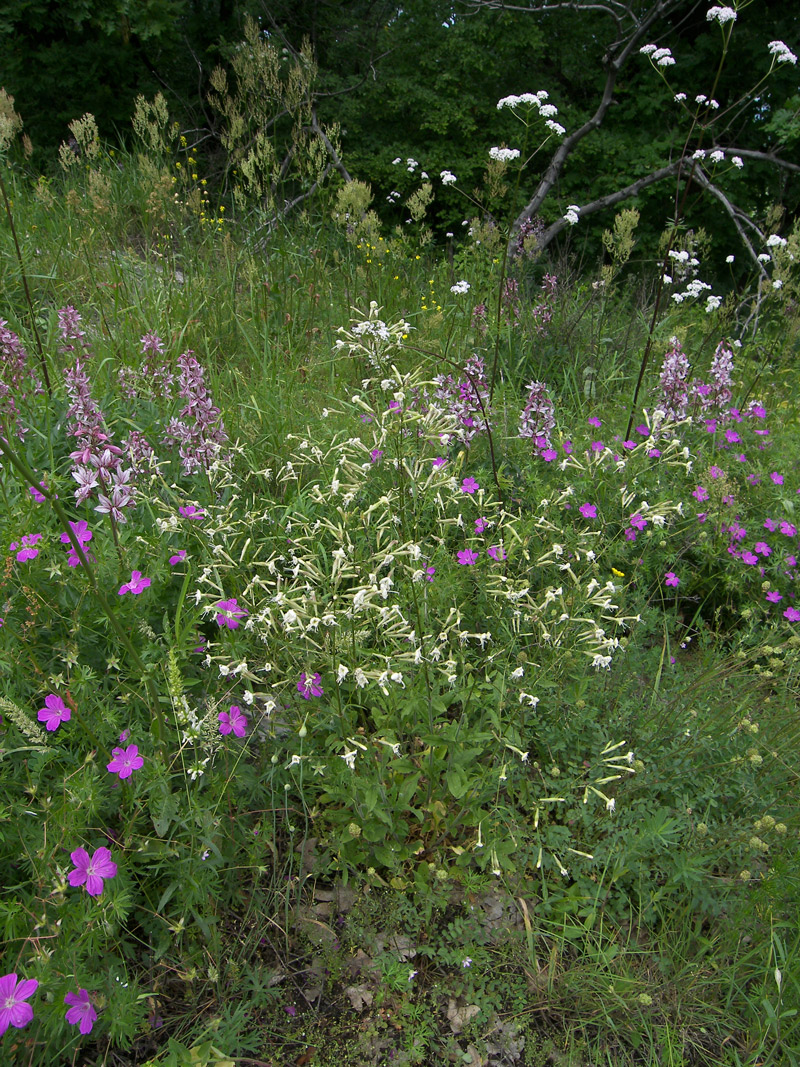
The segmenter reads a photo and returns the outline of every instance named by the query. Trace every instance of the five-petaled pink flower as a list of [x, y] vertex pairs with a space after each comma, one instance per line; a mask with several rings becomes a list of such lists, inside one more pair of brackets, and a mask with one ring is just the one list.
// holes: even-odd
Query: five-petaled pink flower
[[693, 491], [692, 495], [700, 502], [707, 500], [709, 497], [708, 491], [702, 486], [698, 485], [696, 489]]
[[232, 733], [239, 738], [246, 736], [247, 721], [246, 717], [242, 712], [239, 706], [231, 704], [229, 713], [224, 711], [218, 714], [219, 728], [219, 732], [224, 735]]
[[83, 847], [78, 848], [69, 855], [75, 867], [68, 874], [69, 884], [75, 888], [84, 885], [89, 896], [99, 896], [103, 890], [103, 880], [115, 877], [117, 873], [117, 864], [111, 860], [111, 852], [107, 847], [103, 846], [95, 850], [91, 858]]
[[179, 563], [185, 561], [188, 551], [181, 549], [169, 558], [169, 562], [172, 567]]
[[473, 477], [463, 479], [461, 487], [461, 492], [468, 494], [473, 494], [480, 488], [479, 484]]
[[777, 485], [783, 485], [784, 481], [783, 475], [776, 471], [772, 471], [770, 475], [772, 482]]
[[80, 988], [77, 993], [68, 992], [64, 997], [65, 1004], [69, 1005], [66, 1015], [66, 1022], [71, 1025], [79, 1024], [80, 1033], [84, 1035], [90, 1033], [97, 1018], [97, 1013], [91, 1001], [87, 990]]
[[506, 554], [502, 546], [503, 545], [492, 545], [487, 550], [489, 556], [496, 561], [504, 561], [506, 558]]
[[479, 557], [479, 553], [473, 550], [465, 549], [457, 553], [458, 563], [463, 566], [470, 566], [475, 564]]
[[596, 505], [587, 502], [581, 505], [578, 510], [584, 518], [592, 518], [596, 517], [597, 513]]
[[179, 507], [179, 512], [182, 516], [192, 520], [198, 520], [205, 517], [205, 512], [193, 504]]
[[118, 595], [123, 595], [129, 592], [134, 595], [138, 595], [145, 589], [151, 585], [151, 578], [142, 576], [141, 571], [133, 570], [130, 581], [122, 585], [119, 590]]
[[233, 630], [239, 627], [239, 620], [248, 614], [247, 609], [238, 606], [238, 602], [236, 598], [232, 598], [227, 600], [221, 600], [214, 605], [218, 610], [216, 617], [216, 621], [218, 626], [227, 628]]
[[25, 1002], [38, 988], [38, 981], [34, 979], [21, 979], [17, 982], [17, 973], [10, 973], [0, 977], [0, 1035], [4, 1034], [9, 1026], [22, 1029], [33, 1019], [33, 1008]]
[[133, 771], [142, 768], [145, 759], [139, 754], [138, 745], [132, 744], [125, 749], [118, 747], [112, 748], [112, 760], [107, 766], [108, 772], [118, 774], [120, 779], [124, 779], [130, 777]]
[[766, 593], [766, 600], [773, 603], [777, 603], [783, 599], [782, 595], [776, 590], [772, 590]]
[[800, 610], [793, 607], [788, 607], [783, 613], [784, 617], [786, 617], [789, 621], [794, 622], [800, 621]]
[[55, 731], [62, 722], [68, 722], [71, 718], [71, 711], [64, 703], [63, 699], [55, 694], [52, 693], [45, 697], [45, 707], [40, 709], [37, 716], [38, 720], [45, 723], [47, 731]]
[[297, 689], [303, 699], [309, 700], [312, 696], [317, 697], [323, 695], [324, 690], [321, 684], [321, 677], [319, 673], [308, 675], [303, 671], [297, 684]]
[[674, 572], [668, 571], [665, 575], [665, 585], [675, 587], [679, 586], [679, 579]]

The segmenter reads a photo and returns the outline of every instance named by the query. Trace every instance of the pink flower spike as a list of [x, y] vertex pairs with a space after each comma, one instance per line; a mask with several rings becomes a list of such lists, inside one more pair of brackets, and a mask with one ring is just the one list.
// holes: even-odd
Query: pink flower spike
[[321, 677], [319, 673], [308, 675], [303, 671], [297, 684], [297, 690], [304, 699], [309, 700], [312, 696], [317, 697], [323, 695], [324, 690], [321, 684]]
[[219, 733], [225, 735], [232, 733], [237, 737], [242, 737], [246, 736], [247, 721], [246, 717], [241, 711], [240, 707], [236, 705], [231, 705], [229, 712], [221, 712], [218, 714], [219, 728]]
[[488, 555], [496, 561], [504, 561], [507, 557], [502, 545], [494, 545], [487, 548]]
[[463, 480], [461, 487], [461, 492], [472, 495], [480, 488], [479, 484], [475, 479], [470, 477]]
[[111, 860], [111, 854], [108, 848], [104, 846], [96, 849], [91, 859], [85, 849], [80, 847], [71, 853], [70, 857], [74, 865], [74, 869], [68, 873], [69, 884], [75, 888], [84, 885], [88, 894], [93, 897], [101, 895], [103, 890], [103, 880], [115, 877], [117, 873], [117, 864]]
[[169, 558], [169, 562], [171, 566], [174, 566], [181, 562], [185, 560], [187, 556], [187, 550], [178, 550], [178, 552]]
[[148, 577], [143, 577], [140, 571], [133, 570], [130, 581], [124, 584], [120, 587], [118, 595], [123, 595], [129, 592], [134, 595], [139, 595], [143, 590], [151, 585], [151, 579]]
[[87, 989], [79, 989], [77, 993], [68, 992], [64, 997], [65, 1004], [69, 1005], [65, 1018], [67, 1023], [71, 1025], [79, 1024], [80, 1033], [84, 1035], [90, 1033], [97, 1018], [97, 1013], [90, 1000]]
[[218, 610], [216, 617], [216, 621], [218, 626], [227, 628], [233, 630], [238, 628], [239, 624], [239, 620], [248, 614], [247, 609], [238, 606], [238, 602], [236, 598], [232, 598], [227, 600], [221, 600], [214, 605]]
[[45, 706], [39, 710], [37, 716], [38, 720], [45, 723], [47, 731], [56, 731], [62, 722], [68, 722], [71, 718], [71, 711], [64, 703], [63, 699], [55, 694], [52, 693], [45, 697]]
[[674, 572], [670, 571], [665, 573], [665, 585], [675, 587], [679, 586], [679, 579]]
[[16, 973], [10, 973], [0, 977], [0, 1035], [4, 1034], [10, 1025], [16, 1028], [23, 1028], [32, 1020], [34, 1015], [32, 1007], [25, 1002], [38, 988], [38, 981], [34, 979], [20, 979], [18, 982]]
[[120, 779], [129, 778], [134, 770], [140, 769], [144, 763], [144, 759], [139, 753], [138, 746], [133, 744], [124, 749], [118, 747], [112, 748], [112, 760], [107, 766], [108, 772], [118, 774]]
[[578, 510], [584, 518], [595, 518], [597, 515], [597, 510], [596, 505], [587, 502], [581, 505]]

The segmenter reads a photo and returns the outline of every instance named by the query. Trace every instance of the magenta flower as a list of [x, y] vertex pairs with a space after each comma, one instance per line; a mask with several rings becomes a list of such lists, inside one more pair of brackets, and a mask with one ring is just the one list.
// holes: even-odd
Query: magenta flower
[[89, 896], [99, 896], [103, 890], [103, 880], [115, 877], [117, 873], [117, 864], [111, 860], [111, 854], [108, 848], [103, 846], [95, 850], [91, 859], [84, 847], [80, 847], [71, 853], [70, 858], [75, 866], [73, 870], [68, 873], [68, 880], [71, 886], [78, 887], [84, 885]]
[[45, 697], [45, 706], [39, 710], [37, 716], [38, 720], [45, 723], [47, 731], [56, 731], [62, 722], [68, 722], [71, 718], [71, 711], [64, 703], [63, 699], [55, 694], [52, 693]]
[[42, 534], [30, 534], [24, 535], [21, 539], [21, 543], [13, 542], [10, 546], [10, 550], [16, 552], [16, 556], [17, 560], [23, 562], [36, 558], [39, 553], [39, 549], [34, 547], [42, 537]]
[[770, 546], [766, 543], [761, 541], [757, 541], [754, 547], [754, 551], [759, 554], [767, 557], [771, 554], [772, 550]]
[[794, 622], [800, 621], [800, 610], [793, 607], [788, 607], [783, 613], [784, 617], [786, 617], [789, 621]]
[[772, 603], [777, 603], [783, 599], [781, 594], [775, 590], [772, 590], [766, 593], [766, 600]]
[[142, 768], [145, 759], [139, 754], [138, 746], [131, 744], [125, 749], [118, 747], [112, 748], [112, 760], [107, 766], [108, 772], [118, 774], [120, 779], [124, 779], [130, 777], [133, 771]]
[[545, 448], [540, 454], [541, 458], [546, 462], [552, 462], [557, 458], [558, 454], [556, 450], [552, 448]]
[[426, 581], [431, 582], [433, 581], [435, 573], [435, 567], [430, 566], [425, 569], [425, 577]]
[[187, 556], [187, 550], [178, 550], [178, 552], [170, 557], [169, 560], [170, 565], [173, 566], [185, 560]]
[[118, 595], [123, 595], [129, 592], [134, 595], [138, 595], [145, 589], [151, 585], [151, 579], [148, 577], [143, 577], [140, 571], [133, 570], [130, 581], [122, 585], [119, 590]]
[[475, 527], [475, 531], [478, 535], [483, 532], [490, 526], [489, 521], [485, 517], [481, 517], [476, 519], [474, 523]]
[[588, 419], [588, 424], [596, 428], [600, 428], [602, 425], [602, 421], [597, 417], [593, 416]]
[[382, 450], [376, 448], [370, 452], [371, 460], [372, 464], [378, 462], [383, 455], [384, 454]]
[[443, 466], [447, 462], [446, 458], [442, 457], [436, 457], [432, 463], [433, 468], [437, 469]]
[[66, 1013], [66, 1022], [71, 1025], [79, 1024], [80, 1033], [84, 1035], [90, 1033], [97, 1018], [97, 1013], [89, 998], [88, 990], [80, 988], [77, 993], [68, 992], [64, 997], [64, 1003], [70, 1006]]
[[679, 584], [679, 579], [674, 572], [670, 571], [665, 573], [665, 584], [668, 586], [677, 587]]
[[224, 711], [218, 714], [219, 728], [219, 732], [224, 735], [232, 733], [239, 738], [246, 736], [247, 721], [246, 717], [242, 712], [239, 706], [231, 704], [229, 713]]
[[587, 502], [581, 505], [578, 510], [584, 518], [592, 518], [596, 517], [597, 513], [596, 505]]
[[[88, 524], [86, 520], [80, 520], [76, 522], [70, 521], [70, 527], [76, 540], [82, 545], [87, 543], [92, 540], [93, 536], [92, 531], [88, 529]], [[68, 534], [65, 532], [60, 535], [60, 541], [65, 544], [70, 546], [70, 551], [74, 550], [72, 547], [72, 543]]]
[[226, 600], [221, 600], [214, 605], [219, 610], [216, 619], [218, 626], [234, 630], [239, 627], [239, 620], [248, 614], [247, 609], [238, 606], [237, 598], [233, 598]]
[[772, 482], [777, 485], [783, 485], [784, 481], [783, 475], [776, 471], [772, 471], [770, 475]]
[[725, 431], [725, 438], [728, 443], [737, 443], [741, 441], [741, 439], [737, 432], [730, 428]]
[[[31, 486], [29, 488], [29, 492], [37, 503], [42, 503], [47, 498], [42, 494], [38, 488]], [[47, 488], [45, 483], [43, 481], [39, 483], [43, 488]]]
[[317, 697], [323, 695], [324, 690], [321, 684], [321, 677], [319, 673], [308, 675], [303, 671], [297, 684], [297, 690], [304, 699], [309, 700], [312, 696]]
[[637, 512], [629, 517], [629, 521], [631, 526], [636, 528], [641, 531], [645, 529], [648, 524], [646, 519]]
[[711, 478], [715, 480], [724, 475], [725, 471], [716, 465], [713, 465], [709, 471]]
[[457, 553], [458, 563], [463, 566], [467, 565], [468, 566], [474, 565], [477, 561], [479, 557], [479, 552], [468, 549], [466, 549]]
[[470, 495], [476, 492], [480, 487], [478, 482], [473, 477], [463, 479], [461, 487], [462, 492]]
[[696, 498], [698, 502], [702, 502], [708, 499], [709, 497], [708, 491], [702, 486], [698, 485], [696, 489], [693, 491], [692, 495]]
[[494, 545], [487, 548], [488, 555], [496, 561], [504, 561], [506, 558], [506, 553], [501, 545]]
[[758, 556], [754, 553], [747, 550], [741, 553], [741, 561], [748, 565], [756, 565], [759, 561]]
[[179, 512], [182, 516], [192, 520], [198, 520], [205, 517], [205, 512], [193, 504], [179, 507]]
[[599, 440], [591, 443], [591, 450], [594, 452], [600, 452], [604, 451], [605, 447], [603, 440]]
[[645, 437], [649, 436], [650, 432], [649, 428], [645, 424], [641, 424], [636, 427], [636, 432], [641, 436]]
[[10, 973], [0, 977], [0, 1035], [4, 1034], [9, 1026], [22, 1029], [33, 1019], [33, 1008], [25, 1002], [38, 988], [38, 981], [34, 979], [22, 979], [17, 981], [17, 973]]
[[795, 537], [797, 534], [797, 528], [792, 524], [782, 521], [779, 528], [781, 533], [789, 537]]
[[573, 451], [573, 446], [571, 440], [565, 440], [562, 446], [564, 451], [566, 455], [571, 455]]

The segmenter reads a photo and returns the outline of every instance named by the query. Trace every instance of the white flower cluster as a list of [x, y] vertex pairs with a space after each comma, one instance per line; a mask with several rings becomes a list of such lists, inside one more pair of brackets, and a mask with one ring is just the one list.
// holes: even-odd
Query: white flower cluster
[[704, 291], [712, 289], [710, 285], [697, 279], [694, 279], [687, 284], [686, 288], [683, 292], [671, 294], [673, 301], [679, 304], [685, 300], [699, 297]]
[[719, 102], [715, 99], [710, 99], [704, 94], [698, 94], [695, 98], [695, 102], [699, 104], [707, 104], [710, 109], [715, 110], [719, 109]]
[[674, 66], [676, 62], [668, 47], [659, 48], [653, 44], [649, 44], [640, 48], [640, 53], [648, 56], [653, 64], [661, 67]]
[[706, 17], [707, 21], [716, 21], [721, 25], [725, 25], [726, 23], [736, 21], [737, 17], [737, 13], [732, 7], [726, 6], [714, 6], [707, 11]]
[[776, 234], [772, 234], [767, 238], [766, 243], [767, 247], [785, 247], [787, 244], [787, 240]]
[[444, 185], [448, 185], [453, 184], [457, 181], [457, 177], [449, 170], [445, 169], [440, 173], [440, 177]]
[[580, 207], [577, 205], [569, 205], [566, 213], [563, 217], [566, 222], [570, 225], [573, 226], [577, 224], [579, 220]]
[[555, 121], [555, 116], [559, 113], [556, 105], [544, 103], [550, 95], [544, 89], [536, 93], [526, 93], [519, 95], [512, 95], [502, 98], [497, 105], [498, 110], [508, 107], [513, 110], [522, 106], [535, 107], [540, 115], [545, 121], [547, 128], [560, 136], [564, 135], [566, 131], [562, 125]]
[[517, 149], [493, 147], [489, 151], [490, 158], [502, 162], [509, 162], [519, 157], [521, 152]]
[[781, 63], [788, 62], [794, 65], [797, 63], [797, 57], [781, 40], [771, 41], [768, 47], [768, 51], [776, 58], [776, 62]]
[[469, 283], [465, 280], [461, 280], [454, 284], [450, 289], [451, 292], [457, 295], [463, 295], [467, 293], [471, 287]]

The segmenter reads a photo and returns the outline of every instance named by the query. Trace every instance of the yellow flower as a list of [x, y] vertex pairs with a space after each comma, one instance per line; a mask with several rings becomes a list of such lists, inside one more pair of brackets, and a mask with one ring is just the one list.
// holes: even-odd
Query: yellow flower
[[615, 576], [620, 577], [624, 577], [624, 572], [622, 572], [612, 567], [612, 574]]

